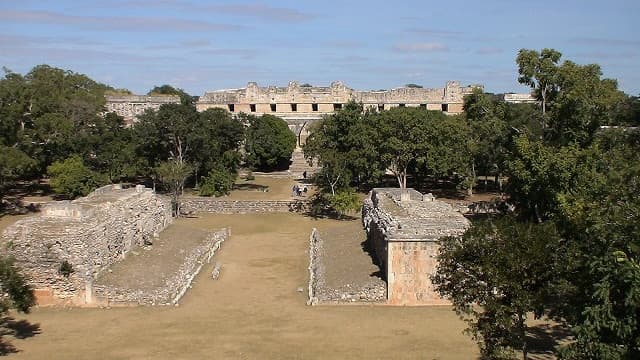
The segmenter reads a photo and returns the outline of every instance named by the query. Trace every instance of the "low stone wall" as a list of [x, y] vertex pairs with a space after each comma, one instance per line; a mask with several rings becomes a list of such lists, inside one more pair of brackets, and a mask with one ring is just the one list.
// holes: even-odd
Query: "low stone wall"
[[145, 290], [103, 286], [95, 286], [93, 289], [94, 301], [95, 305], [110, 306], [147, 305], [176, 305], [188, 289], [205, 264], [210, 262], [211, 259], [223, 243], [229, 238], [230, 234], [229, 229], [224, 229], [219, 231], [211, 233], [200, 245], [191, 250], [178, 270], [167, 280], [163, 286], [153, 289], [149, 289]]
[[309, 210], [311, 203], [307, 200], [227, 200], [214, 198], [198, 197], [187, 197], [182, 200], [181, 207], [184, 212], [189, 213], [203, 212], [227, 214], [263, 213], [274, 212], [305, 212]]
[[318, 287], [318, 280], [323, 278], [319, 274], [321, 271], [320, 255], [322, 247], [322, 240], [319, 233], [316, 228], [313, 229], [310, 236], [309, 253], [309, 268], [308, 266], [309, 274], [308, 297], [307, 305], [316, 305], [318, 301], [316, 294]]
[[[123, 259], [132, 248], [155, 236], [172, 222], [170, 202], [154, 194], [152, 190], [140, 186], [129, 189], [122, 189], [117, 185], [110, 185], [99, 189], [86, 197], [71, 201], [64, 201], [52, 203], [44, 207], [40, 213], [19, 221], [5, 230], [2, 235], [2, 252], [16, 258], [16, 262], [30, 279], [30, 284], [44, 296], [37, 301], [41, 304], [48, 303], [58, 304], [83, 305], [90, 301], [92, 281], [103, 271], [119, 260]], [[69, 266], [70, 273], [60, 273], [61, 265], [66, 262]]]

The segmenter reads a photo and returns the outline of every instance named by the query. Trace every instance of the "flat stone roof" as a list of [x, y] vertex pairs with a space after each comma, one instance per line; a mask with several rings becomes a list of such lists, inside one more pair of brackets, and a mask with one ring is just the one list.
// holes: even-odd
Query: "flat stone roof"
[[440, 237], [458, 235], [464, 232], [469, 225], [469, 221], [460, 213], [456, 211], [447, 203], [436, 200], [430, 194], [424, 195], [413, 189], [404, 189], [408, 194], [408, 200], [401, 200], [401, 190], [397, 188], [376, 188], [372, 190], [371, 201], [381, 214], [386, 226], [386, 234], [385, 239], [390, 242], [399, 241], [438, 241]]

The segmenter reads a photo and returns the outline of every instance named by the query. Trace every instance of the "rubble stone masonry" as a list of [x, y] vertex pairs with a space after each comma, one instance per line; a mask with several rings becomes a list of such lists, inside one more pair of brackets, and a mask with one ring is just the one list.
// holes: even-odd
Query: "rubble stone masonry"
[[[143, 244], [146, 239], [151, 239], [172, 222], [170, 202], [141, 185], [131, 189], [122, 189], [117, 185], [108, 185], [93, 192], [89, 196], [71, 201], [62, 201], [46, 205], [39, 214], [20, 220], [5, 230], [2, 235], [2, 251], [16, 259], [18, 265], [24, 269], [36, 291], [39, 304], [53, 303], [58, 304], [81, 305], [91, 304], [93, 294], [92, 283], [97, 276], [115, 262], [123, 259], [134, 246]], [[60, 272], [61, 264], [65, 261], [71, 265], [72, 272], [66, 276]]]

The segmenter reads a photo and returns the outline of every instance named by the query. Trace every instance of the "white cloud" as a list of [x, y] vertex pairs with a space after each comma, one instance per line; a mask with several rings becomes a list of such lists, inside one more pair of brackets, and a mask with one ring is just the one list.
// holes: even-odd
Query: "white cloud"
[[447, 46], [441, 43], [435, 42], [421, 42], [419, 43], [403, 43], [394, 45], [393, 49], [397, 51], [404, 52], [444, 52], [450, 50]]

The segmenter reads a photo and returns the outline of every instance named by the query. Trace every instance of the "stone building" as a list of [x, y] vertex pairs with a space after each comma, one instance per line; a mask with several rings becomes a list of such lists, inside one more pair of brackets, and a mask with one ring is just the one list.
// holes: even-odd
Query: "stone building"
[[[46, 205], [40, 213], [18, 221], [2, 233], [2, 251], [13, 257], [29, 278], [35, 292], [38, 304], [44, 305], [51, 304], [85, 305], [92, 303], [93, 281], [103, 271], [107, 269], [114, 263], [124, 258], [129, 251], [137, 245], [142, 245], [146, 239], [152, 240], [154, 236], [172, 222], [171, 207], [168, 200], [158, 196], [151, 190], [141, 185], [130, 189], [122, 189], [117, 185], [108, 185], [98, 189], [86, 197], [70, 201], [57, 202]], [[67, 272], [61, 271], [63, 263], [67, 263]]]
[[121, 95], [119, 96], [106, 96], [106, 112], [114, 112], [123, 117], [126, 125], [130, 126], [137, 121], [137, 116], [143, 113], [148, 109], [158, 110], [161, 105], [171, 103], [180, 104], [180, 97], [176, 95], [156, 95], [152, 96], [138, 95]]
[[482, 87], [478, 85], [462, 87], [458, 81], [448, 81], [444, 87], [431, 89], [424, 88], [406, 87], [388, 90], [372, 91], [360, 91], [352, 89], [337, 81], [326, 87], [302, 86], [297, 81], [291, 81], [287, 87], [278, 87], [274, 86], [260, 87], [254, 82], [249, 82], [245, 88], [210, 91], [201, 96], [196, 104], [197, 111], [203, 111], [210, 108], [221, 108], [233, 113], [243, 113], [257, 115], [272, 114], [286, 120], [291, 130], [299, 136], [304, 136], [306, 132], [306, 126], [310, 121], [319, 120], [323, 115], [330, 114], [341, 108], [348, 102], [352, 100], [362, 103], [366, 109], [372, 109], [379, 111], [397, 107], [420, 107], [432, 110], [442, 111], [448, 114], [457, 114], [462, 112], [464, 96], [471, 93], [475, 87]]
[[441, 298], [434, 290], [430, 277], [435, 273], [439, 248], [439, 239], [444, 236], [461, 235], [469, 225], [469, 221], [461, 214], [453, 210], [449, 204], [435, 200], [431, 195], [424, 195], [412, 189], [408, 189], [403, 192], [397, 188], [377, 188], [372, 190], [363, 205], [363, 224], [374, 247], [375, 253], [387, 282], [387, 303], [391, 305], [431, 305], [450, 304], [447, 300]]

